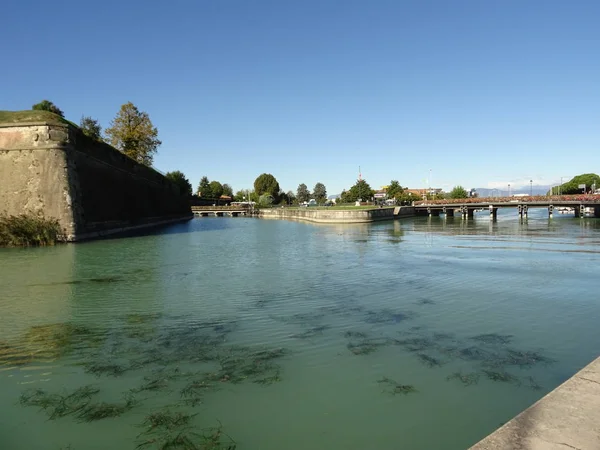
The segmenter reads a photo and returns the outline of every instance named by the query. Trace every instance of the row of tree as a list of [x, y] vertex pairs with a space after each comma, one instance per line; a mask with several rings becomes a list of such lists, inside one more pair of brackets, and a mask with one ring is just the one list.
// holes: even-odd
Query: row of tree
[[[83, 133], [92, 139], [106, 142], [138, 162], [150, 166], [157, 151], [162, 142], [158, 138], [158, 130], [152, 123], [147, 113], [139, 110], [132, 102], [124, 103], [108, 128], [102, 134], [102, 128], [98, 121], [88, 116], [83, 116], [80, 121], [80, 127]], [[47, 100], [43, 101], [32, 106], [32, 110], [42, 110], [51, 112], [64, 118], [64, 112], [52, 102]]]

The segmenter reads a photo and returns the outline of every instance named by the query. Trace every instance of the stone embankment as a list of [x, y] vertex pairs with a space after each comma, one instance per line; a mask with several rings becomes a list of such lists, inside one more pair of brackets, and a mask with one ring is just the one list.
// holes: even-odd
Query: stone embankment
[[471, 448], [471, 450], [488, 450], [521, 449], [525, 450], [576, 449], [600, 449], [600, 358], [598, 358], [543, 398]]
[[[58, 220], [68, 241], [94, 238], [114, 233], [190, 219], [192, 216], [188, 199], [180, 194], [177, 187], [156, 170], [138, 163], [105, 143], [96, 141], [86, 136], [76, 126], [53, 119], [51, 113], [45, 120], [0, 123], [0, 214], [11, 215], [32, 214]], [[3, 113], [4, 119], [13, 113]]]
[[414, 215], [414, 207], [399, 207], [368, 209], [352, 209], [344, 210], [331, 208], [323, 209], [318, 209], [310, 208], [282, 208], [260, 209], [258, 212], [258, 217], [268, 219], [277, 219], [298, 220], [319, 223], [366, 223], [378, 221], [389, 220], [401, 217], [409, 217]]

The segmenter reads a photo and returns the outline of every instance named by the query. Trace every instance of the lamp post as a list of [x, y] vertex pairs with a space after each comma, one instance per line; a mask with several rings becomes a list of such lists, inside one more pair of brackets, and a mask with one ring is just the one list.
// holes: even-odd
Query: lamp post
[[508, 197], [510, 197], [510, 182], [508, 185]]
[[532, 181], [530, 178], [530, 196], [532, 196]]

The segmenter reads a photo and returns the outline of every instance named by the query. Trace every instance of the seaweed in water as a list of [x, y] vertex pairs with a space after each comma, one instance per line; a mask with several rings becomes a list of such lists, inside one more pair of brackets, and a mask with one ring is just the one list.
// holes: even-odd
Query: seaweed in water
[[489, 379], [496, 382], [500, 382], [507, 383], [516, 384], [520, 385], [520, 381], [517, 377], [507, 372], [500, 372], [487, 370], [483, 370], [483, 372], [486, 376]]
[[356, 331], [349, 330], [351, 331], [346, 331], [344, 334], [345, 337], [351, 339], [366, 339], [368, 335], [364, 332]]
[[528, 383], [528, 386], [530, 389], [538, 391], [543, 389], [541, 385], [539, 385], [535, 379], [531, 376], [530, 375], [527, 379]]
[[389, 341], [386, 339], [365, 339], [359, 342], [349, 342], [346, 347], [355, 355], [364, 355], [372, 353], [379, 349], [381, 347], [389, 344]]
[[485, 344], [498, 345], [506, 345], [512, 341], [512, 335], [502, 335], [494, 333], [490, 333], [486, 334], [482, 334], [475, 336], [469, 338]]
[[93, 363], [86, 365], [85, 372], [93, 374], [99, 377], [102, 375], [112, 376], [115, 377], [123, 375], [127, 370], [126, 368], [120, 365], [116, 364], [110, 364]]
[[544, 356], [539, 353], [532, 351], [523, 351], [512, 349], [508, 349], [506, 355], [498, 361], [498, 365], [509, 365], [518, 366], [521, 368], [529, 368], [536, 364], [542, 363], [547, 365], [556, 362], [552, 359]]
[[445, 379], [449, 381], [455, 379], [461, 382], [465, 386], [470, 386], [478, 383], [480, 376], [479, 374], [475, 372], [463, 374], [462, 372], [454, 372]]
[[98, 393], [99, 389], [89, 385], [78, 388], [68, 395], [50, 394], [41, 389], [28, 390], [21, 394], [20, 399], [20, 403], [24, 406], [37, 406], [44, 410], [52, 420], [82, 411], [90, 403], [92, 396]]
[[425, 337], [417, 337], [415, 338], [411, 338], [400, 340], [394, 340], [395, 345], [396, 344], [404, 347], [408, 350], [412, 352], [419, 352], [430, 349], [436, 347], [436, 343], [430, 339]]
[[401, 312], [397, 312], [387, 309], [383, 309], [378, 311], [371, 310], [367, 311], [364, 321], [367, 323], [376, 324], [392, 324], [399, 323], [406, 320], [413, 318], [413, 314], [409, 312], [407, 313]]
[[102, 402], [94, 404], [89, 404], [79, 411], [77, 416], [81, 421], [90, 422], [119, 416], [132, 409], [137, 403], [133, 397], [129, 396], [124, 403], [112, 403]]
[[254, 380], [254, 384], [255, 383], [263, 385], [269, 385], [281, 381], [281, 379], [279, 375], [279, 371], [276, 371], [274, 375], [265, 377], [260, 379]]
[[320, 326], [314, 327], [309, 329], [304, 332], [292, 335], [291, 337], [299, 339], [308, 339], [313, 337], [322, 335], [324, 330], [328, 329], [330, 327], [326, 325], [322, 325]]
[[161, 317], [161, 313], [131, 313], [126, 316], [125, 320], [129, 325], [144, 324], [151, 323], [155, 321]]
[[170, 430], [189, 425], [190, 421], [198, 414], [189, 414], [178, 412], [174, 413], [168, 410], [151, 413], [147, 416], [142, 424], [146, 429], [145, 433], [152, 432], [157, 429], [163, 429]]
[[387, 392], [393, 395], [401, 394], [406, 395], [410, 393], [414, 393], [418, 392], [414, 386], [410, 385], [405, 385], [398, 383], [395, 381], [386, 377], [384, 377], [376, 382], [380, 383], [378, 384], [383, 384], [387, 386], [387, 389], [384, 389], [384, 392]]
[[421, 353], [417, 354], [417, 356], [422, 363], [431, 368], [435, 367], [439, 367], [443, 365], [444, 363], [438, 359], [434, 357]]
[[237, 445], [230, 436], [223, 432], [221, 424], [216, 428], [207, 428], [198, 433], [191, 431], [191, 427], [184, 424], [176, 426], [178, 430], [176, 434], [172, 434], [170, 430], [159, 427], [143, 433], [148, 437], [135, 448], [140, 449], [152, 448], [162, 450], [178, 449], [189, 450], [235, 450]]
[[432, 300], [427, 298], [423, 298], [419, 300], [416, 303], [420, 305], [431, 305], [435, 304], [435, 301]]
[[218, 375], [207, 374], [204, 379], [194, 380], [187, 384], [180, 392], [181, 396], [184, 400], [185, 403], [191, 406], [195, 406], [203, 401], [203, 395], [207, 392], [212, 391], [217, 389], [217, 385], [208, 381], [212, 378], [217, 378]]

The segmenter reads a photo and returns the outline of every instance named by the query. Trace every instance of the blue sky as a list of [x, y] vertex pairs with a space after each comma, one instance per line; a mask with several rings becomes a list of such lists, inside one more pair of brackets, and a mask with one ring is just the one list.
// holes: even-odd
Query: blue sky
[[150, 115], [163, 142], [154, 164], [160, 171], [182, 170], [196, 188], [201, 175], [231, 184], [234, 189], [248, 188], [262, 171], [274, 174], [284, 190], [295, 190], [302, 181], [311, 188], [322, 181], [333, 194], [355, 183], [360, 165], [363, 177], [376, 188], [396, 178], [402, 185], [417, 188], [429, 184], [449, 190], [455, 184], [471, 187], [541, 184], [582, 173], [600, 171], [600, 5], [599, 1], [511, 0], [401, 1], [265, 0], [52, 2], [7, 0], [3, 5], [0, 47], [3, 65], [0, 75], [0, 109], [23, 110], [44, 98], [56, 103], [75, 122], [84, 114], [94, 116], [105, 128], [123, 103], [131, 101]]

